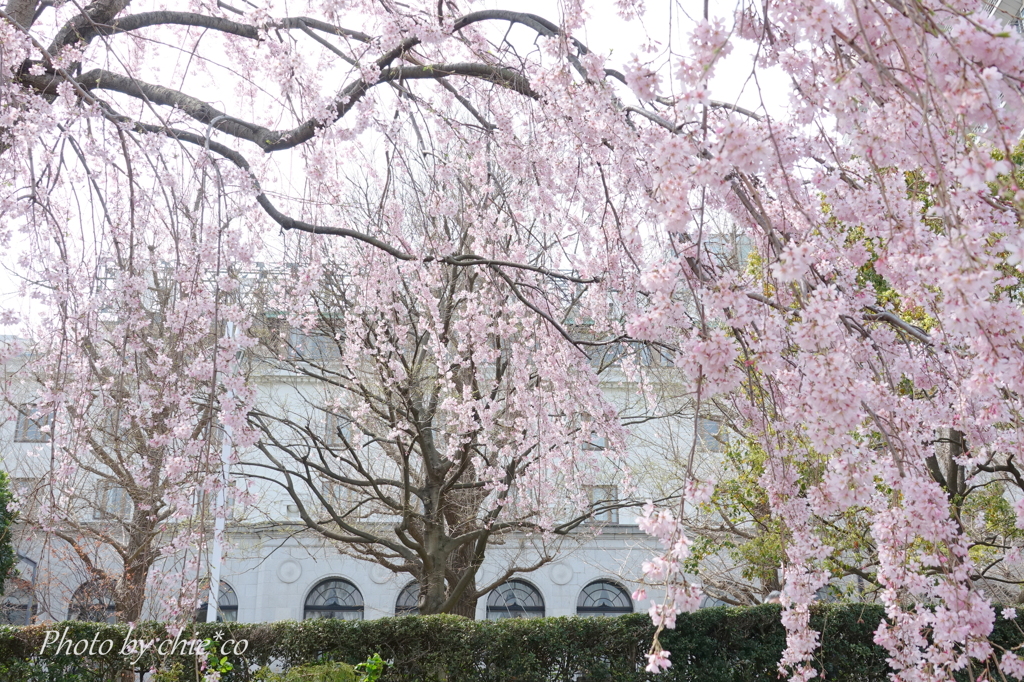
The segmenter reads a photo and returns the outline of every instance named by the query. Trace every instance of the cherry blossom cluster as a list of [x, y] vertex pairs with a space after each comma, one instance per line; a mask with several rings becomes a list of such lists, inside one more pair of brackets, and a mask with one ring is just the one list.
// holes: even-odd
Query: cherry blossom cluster
[[[1024, 125], [1024, 40], [975, 3], [962, 0], [782, 0], [698, 19], [656, 59], [601, 54], [584, 46], [587, 25], [607, 7], [561, 2], [559, 23], [523, 13], [365, 1], [235, 10], [196, 1], [181, 21], [151, 27], [135, 6], [88, 18], [104, 31], [60, 31], [81, 9], [61, 4], [45, 22], [0, 26], [0, 240], [27, 244], [25, 267], [50, 311], [34, 337], [50, 341], [40, 402], [76, 420], [117, 404], [116, 364], [143, 357], [152, 381], [131, 383], [140, 398], [125, 409], [167, 458], [130, 464], [132, 476], [198, 476], [209, 468], [208, 443], [189, 434], [209, 408], [245, 442], [252, 385], [230, 362], [245, 346], [245, 313], [234, 302], [230, 266], [262, 258], [295, 262], [300, 271], [275, 303], [299, 329], [314, 323], [307, 305], [325, 271], [315, 245], [340, 240], [355, 264], [353, 330], [374, 314], [385, 320], [401, 297], [415, 297], [441, 367], [469, 354], [487, 361], [490, 334], [516, 339], [514, 410], [497, 418], [489, 402], [460, 387], [456, 372], [439, 372], [456, 439], [485, 423], [497, 450], [530, 441], [522, 485], [544, 529], [550, 527], [555, 473], [574, 471], [578, 485], [593, 478], [600, 456], [582, 448], [590, 429], [610, 435], [609, 459], [620, 455], [626, 441], [585, 360], [587, 344], [648, 344], [665, 352], [699, 409], [712, 405], [768, 457], [762, 482], [775, 516], [786, 525], [784, 615], [789, 641], [780, 669], [800, 679], [813, 678], [817, 635], [809, 627], [809, 606], [831, 577], [824, 525], [844, 514], [859, 516], [875, 548], [870, 571], [889, 616], [876, 635], [900, 680], [939, 680], [993, 655], [990, 579], [1016, 581], [1018, 547], [1001, 546], [992, 561], [978, 562], [962, 497], [979, 486], [1000, 485], [1024, 527], [1024, 486], [1014, 473], [1023, 450], [1024, 322], [1020, 290], [1024, 239], [1019, 137]], [[648, 508], [642, 525], [664, 548], [643, 567], [649, 579], [669, 586], [651, 614], [661, 628], [697, 603], [696, 591], [680, 567], [689, 550], [680, 513]], [[448, 330], [439, 292], [449, 267], [466, 267], [474, 284], [458, 296], [459, 326]], [[642, 398], [658, 404], [652, 367], [625, 365]], [[74, 463], [54, 467], [56, 501], [74, 499]], [[715, 96], [727, 73], [744, 73], [744, 105]], [[156, 321], [152, 277], [166, 264], [171, 297]], [[743, 236], [750, 254], [722, 253], [722, 224]], [[169, 34], [197, 51], [172, 68], [166, 58]], [[399, 178], [437, 183], [419, 205]], [[311, 235], [269, 247], [267, 227]], [[498, 467], [482, 467], [494, 496], [507, 492]], [[644, 2], [618, 2], [618, 15], [645, 19]], [[244, 333], [224, 341], [211, 320], [230, 320]], [[113, 288], [98, 288], [95, 273], [113, 261]], [[186, 496], [168, 490], [166, 504], [189, 515]], [[669, 655], [655, 644], [649, 669], [667, 668]], [[802, 478], [800, 466], [823, 461], [820, 478]], [[1003, 653], [1004, 673], [1020, 673], [1020, 658]], [[78, 433], [56, 421], [55, 446]], [[410, 339], [409, 324], [391, 321], [396, 339]], [[81, 456], [90, 446], [81, 438], [66, 449]], [[343, 357], [358, 367], [355, 345]]]

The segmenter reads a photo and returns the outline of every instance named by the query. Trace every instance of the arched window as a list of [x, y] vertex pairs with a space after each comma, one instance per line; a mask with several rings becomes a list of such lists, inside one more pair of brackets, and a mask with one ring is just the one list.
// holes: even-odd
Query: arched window
[[328, 618], [352, 620], [362, 620], [364, 616], [364, 604], [362, 596], [358, 589], [347, 580], [332, 578], [319, 583], [309, 594], [306, 599], [304, 609], [304, 619]]
[[[227, 583], [221, 580], [218, 598], [216, 622], [238, 622], [238, 600], [233, 588]], [[208, 582], [201, 586], [201, 596], [206, 597], [196, 610], [195, 622], [206, 622], [208, 605], [209, 588]]]
[[705, 594], [702, 598], [699, 608], [708, 608], [715, 607], [728, 606], [728, 604], [723, 601]]
[[70, 603], [68, 613], [68, 620], [75, 620], [91, 622], [97, 622], [116, 623], [116, 608], [113, 585], [109, 581], [93, 580], [82, 584], [75, 592]]
[[412, 581], [405, 586], [400, 592], [396, 601], [395, 616], [415, 615], [419, 615], [418, 601], [420, 592], [420, 587], [418, 581]]
[[31, 583], [23, 578], [8, 578], [5, 582], [4, 593], [0, 607], [0, 624], [21, 626], [30, 625], [37, 612], [37, 605]]
[[487, 599], [486, 616], [490, 621], [506, 618], [535, 618], [544, 617], [545, 611], [543, 598], [538, 590], [530, 584], [521, 580], [511, 580], [493, 589]]
[[600, 580], [588, 584], [580, 593], [577, 606], [577, 614], [584, 617], [605, 616], [616, 616], [633, 613], [633, 605], [630, 597], [626, 590], [617, 584], [609, 581]]

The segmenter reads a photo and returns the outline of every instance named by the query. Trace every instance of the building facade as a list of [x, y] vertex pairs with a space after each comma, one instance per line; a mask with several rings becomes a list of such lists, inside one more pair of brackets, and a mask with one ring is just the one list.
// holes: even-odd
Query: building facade
[[[225, 621], [260, 622], [326, 617], [368, 619], [415, 613], [419, 587], [408, 574], [394, 572], [306, 529], [297, 517], [294, 501], [279, 488], [265, 483], [254, 487], [258, 502], [232, 506], [228, 515], [221, 569], [220, 612]], [[475, 618], [617, 615], [647, 608], [630, 597], [640, 585], [642, 563], [657, 552], [656, 542], [637, 528], [637, 506], [598, 513], [572, 532], [556, 538], [521, 532], [511, 533], [489, 548], [475, 584], [482, 587], [498, 580], [506, 566], [541, 564], [534, 570], [519, 573], [477, 600]], [[117, 616], [110, 586], [95, 583], [68, 535], [57, 528], [40, 532], [45, 522], [25, 525], [15, 544], [20, 560], [18, 575], [9, 581], [3, 604], [4, 621], [14, 624], [72, 619], [115, 621]], [[3, 467], [11, 477], [24, 519], [33, 519], [50, 494], [45, 482], [50, 461], [47, 417], [33, 411], [30, 390], [12, 418], [0, 425]], [[126, 520], [132, 507], [124, 490], [115, 485], [84, 483], [95, 503], [81, 512], [83, 523], [100, 525]], [[155, 582], [188, 566], [201, 578], [208, 574], [209, 556], [183, 558], [180, 553], [154, 564]], [[589, 493], [592, 503], [620, 497], [619, 470], [610, 470]], [[282, 397], [296, 390], [291, 377], [270, 374], [261, 380], [266, 395]], [[613, 401], [628, 402], [637, 389], [613, 372], [604, 387]], [[638, 461], [656, 457], [649, 445], [660, 436], [646, 427], [638, 430], [633, 444]], [[99, 545], [90, 556], [95, 565], [118, 572], [120, 558]], [[156, 598], [148, 599], [142, 617], [161, 617], [166, 612]], [[658, 493], [641, 485], [629, 494], [638, 504]], [[245, 480], [245, 467], [236, 465], [231, 473], [232, 480]], [[701, 448], [714, 450], [717, 444], [711, 436]], [[692, 433], [684, 423], [673, 427], [682, 434]]]

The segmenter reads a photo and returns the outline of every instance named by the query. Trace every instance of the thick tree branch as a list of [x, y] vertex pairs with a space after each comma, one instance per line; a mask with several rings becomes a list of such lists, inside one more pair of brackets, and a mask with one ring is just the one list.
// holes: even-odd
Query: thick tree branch
[[114, 17], [128, 6], [131, 0], [95, 0], [84, 8], [83, 12], [70, 20], [60, 29], [48, 48], [49, 54], [55, 54], [63, 48], [82, 42], [88, 42], [97, 35], [99, 25], [108, 24]]
[[[260, 27], [220, 17], [187, 12], [167, 11], [155, 11], [130, 15], [95, 27], [95, 35], [114, 35], [154, 26], [176, 25], [197, 27], [209, 29], [254, 40], [260, 39]], [[332, 25], [326, 22], [307, 17], [288, 17], [269, 22], [266, 28], [289, 29], [308, 27], [326, 33], [349, 38], [365, 43], [372, 42], [372, 36], [358, 31]]]
[[[231, 136], [251, 142], [267, 152], [289, 149], [310, 140], [318, 130], [341, 118], [375, 85], [397, 81], [420, 79], [440, 79], [452, 76], [463, 76], [485, 80], [527, 96], [535, 98], [539, 97], [530, 87], [528, 80], [520, 74], [510, 69], [478, 63], [458, 63], [415, 66], [384, 67], [374, 85], [357, 79], [344, 88], [336, 99], [335, 118], [329, 122], [312, 119], [290, 130], [271, 130], [230, 116], [202, 100], [173, 89], [102, 69], [93, 69], [75, 80], [86, 91], [99, 89], [117, 92], [154, 104], [176, 108], [200, 123], [213, 124], [216, 129]], [[51, 95], [57, 93], [57, 86], [65, 79], [55, 74], [36, 76], [24, 75], [21, 80], [41, 94]]]
[[36, 8], [36, 0], [8, 0], [4, 10], [11, 21], [15, 23], [23, 29], [27, 29], [31, 27], [35, 16]]

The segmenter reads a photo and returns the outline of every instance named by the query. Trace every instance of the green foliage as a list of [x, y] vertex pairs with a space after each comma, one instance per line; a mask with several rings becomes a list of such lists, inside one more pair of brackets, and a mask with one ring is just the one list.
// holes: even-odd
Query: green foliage
[[721, 482], [717, 484], [710, 506], [732, 526], [750, 531], [752, 536], [728, 544], [713, 542], [695, 547], [692, 555], [693, 565], [686, 567], [692, 572], [699, 573], [699, 561], [714, 553], [725, 550], [736, 564], [743, 567], [742, 574], [745, 580], [755, 580], [765, 584], [774, 584], [777, 580], [776, 572], [784, 557], [784, 525], [772, 516], [767, 494], [758, 482], [764, 471], [765, 454], [757, 445], [733, 442], [727, 447], [724, 457], [725, 470]]
[[155, 671], [151, 677], [152, 682], [182, 682], [186, 679], [186, 675], [184, 667], [180, 663], [176, 663], [167, 669]]
[[223, 675], [231, 671], [233, 667], [227, 656], [222, 656], [218, 650], [218, 646], [219, 642], [212, 639], [206, 639], [204, 642], [204, 647], [208, 654], [207, 664], [210, 669]]
[[[786, 639], [777, 604], [753, 607], [707, 609], [677, 617], [677, 629], [661, 634], [662, 643], [671, 653], [672, 669], [656, 677], [643, 671], [654, 628], [645, 613], [613, 618], [562, 618], [473, 621], [455, 616], [398, 617], [369, 621], [319, 620], [248, 625], [202, 624], [190, 626], [182, 638], [212, 639], [220, 628], [228, 638], [250, 642], [244, 656], [226, 655], [232, 667], [222, 673], [223, 682], [654, 682], [744, 682], [778, 680], [778, 664]], [[0, 680], [7, 682], [104, 682], [120, 679], [122, 670], [158, 671], [146, 677], [157, 682], [197, 682], [202, 678], [194, 657], [161, 657], [148, 654], [135, 664], [118, 655], [118, 646], [108, 656], [38, 656], [47, 629], [62, 631], [67, 626], [69, 639], [114, 638], [119, 644], [125, 636], [127, 627], [92, 623], [63, 623], [46, 626], [0, 628]], [[882, 606], [862, 604], [820, 605], [812, 606], [812, 627], [820, 631], [822, 645], [813, 662], [822, 679], [838, 682], [885, 682], [888, 678], [887, 653], [873, 642], [874, 633], [885, 614]], [[992, 639], [1007, 648], [1024, 642], [1024, 634], [1014, 622], [999, 618]], [[162, 624], [140, 623], [132, 637], [167, 636]], [[284, 667], [283, 674], [269, 671], [271, 662]]]
[[[784, 524], [772, 513], [766, 491], [760, 484], [767, 458], [762, 448], [755, 444], [743, 441], [733, 441], [724, 454], [722, 475], [706, 511], [723, 520], [726, 527], [737, 529], [732, 540], [723, 539], [724, 531], [709, 539], [700, 539], [695, 543], [687, 568], [691, 573], [700, 574], [701, 562], [711, 555], [725, 553], [732, 564], [740, 567], [743, 579], [774, 589], [782, 582], [777, 570], [787, 559], [786, 550], [789, 534]], [[849, 576], [854, 568], [872, 564], [870, 553], [869, 528], [855, 510], [824, 519], [815, 517], [813, 521], [822, 537], [833, 550], [822, 566], [836, 577]], [[809, 449], [804, 458], [790, 463], [798, 475], [798, 481], [802, 492], [821, 481], [826, 463], [825, 458]]]
[[954, 503], [960, 505], [960, 519], [973, 539], [983, 541], [970, 547], [970, 557], [980, 565], [986, 565], [1000, 558], [1004, 551], [1000, 544], [1005, 543], [1018, 544], [1024, 537], [1024, 531], [1016, 527], [1016, 514], [1006, 494], [1006, 483], [995, 478], [983, 486], [980, 486], [964, 497], [956, 496]]
[[255, 678], [260, 682], [353, 682], [362, 681], [357, 676], [352, 666], [343, 663], [333, 662], [295, 666], [284, 673], [278, 674], [270, 672], [266, 669], [261, 670]]
[[10, 479], [5, 472], [0, 471], [0, 595], [4, 595], [4, 581], [11, 573], [15, 566], [17, 560], [12, 541], [12, 534], [13, 526], [17, 518], [17, 512], [11, 510], [11, 505], [14, 499], [13, 494], [10, 489]]
[[354, 668], [360, 674], [360, 682], [377, 682], [383, 673], [386, 664], [377, 652], [372, 655], [365, 661]]
[[[1013, 168], [1009, 174], [998, 176], [988, 184], [993, 200], [1003, 207], [1020, 213], [1024, 198], [1020, 188], [1024, 186], [1024, 141], [1017, 143], [1008, 156], [1000, 149], [992, 149], [988, 152], [994, 160], [1008, 160]], [[995, 287], [993, 299], [1005, 296], [1019, 304], [1024, 303], [1024, 266], [1013, 267], [1005, 261], [1007, 252], [994, 252], [1003, 262], [997, 268], [1006, 279], [1006, 283]], [[922, 215], [926, 215], [934, 203], [933, 198], [935, 187], [926, 182], [921, 172], [906, 173], [908, 192], [910, 197], [922, 202]], [[926, 217], [925, 222], [935, 233], [941, 233], [944, 229], [942, 219], [935, 217]], [[995, 234], [988, 241], [987, 246], [991, 248], [1002, 235]]]

